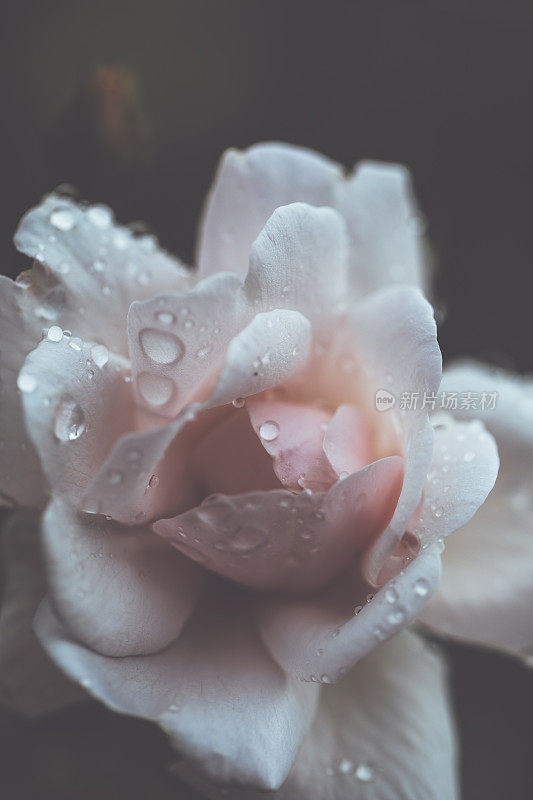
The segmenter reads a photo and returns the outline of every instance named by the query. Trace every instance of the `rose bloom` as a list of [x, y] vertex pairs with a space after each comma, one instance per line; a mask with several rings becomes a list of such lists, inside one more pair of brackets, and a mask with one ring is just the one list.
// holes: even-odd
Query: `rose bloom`
[[[261, 798], [265, 790], [284, 800], [342, 800], [355, 797], [415, 800], [456, 798], [456, 749], [441, 656], [405, 627], [418, 618], [433, 631], [529, 657], [532, 645], [533, 545], [531, 522], [532, 385], [471, 363], [456, 366], [443, 379], [433, 311], [423, 293], [427, 280], [421, 225], [403, 167], [364, 162], [348, 177], [337, 164], [308, 150], [268, 143], [224, 155], [202, 214], [195, 271], [187, 270], [148, 236], [116, 224], [107, 206], [77, 204], [68, 196], [53, 192], [22, 218], [14, 242], [35, 264], [14, 283], [3, 277], [1, 302], [2, 362], [1, 497], [13, 510], [4, 531], [5, 593], [0, 623], [2, 696], [7, 703], [35, 715], [76, 699], [82, 689], [115, 710], [159, 722], [181, 755], [179, 773], [208, 797]], [[443, 403], [444, 393], [479, 397], [497, 391], [497, 404]], [[496, 488], [472, 521], [496, 481], [499, 461], [495, 442], [478, 415], [499, 442], [502, 465]], [[443, 539], [468, 522], [446, 550]]]

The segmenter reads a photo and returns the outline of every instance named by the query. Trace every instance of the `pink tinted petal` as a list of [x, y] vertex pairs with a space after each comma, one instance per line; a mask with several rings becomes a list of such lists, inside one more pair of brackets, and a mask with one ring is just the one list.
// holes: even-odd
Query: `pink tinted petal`
[[204, 496], [213, 493], [238, 494], [255, 490], [266, 490], [280, 488], [280, 483], [274, 472], [271, 459], [258, 440], [251, 426], [246, 410], [232, 408], [222, 421], [203, 436], [194, 452], [190, 467]]
[[259, 602], [258, 617], [263, 639], [273, 656], [284, 669], [305, 681], [321, 680], [326, 683], [336, 682], [364, 656], [418, 617], [421, 611], [437, 587], [441, 572], [440, 549], [436, 544], [425, 550], [402, 572], [374, 595], [369, 586], [356, 579], [352, 570], [321, 594], [312, 599], [265, 598]]
[[81, 338], [104, 343], [111, 349], [127, 356], [126, 317], [131, 301], [151, 297], [159, 291], [185, 291], [191, 283], [190, 275], [176, 259], [160, 249], [152, 236], [137, 237], [126, 227], [115, 225], [111, 210], [104, 206], [83, 207], [66, 197], [50, 194], [23, 216], [15, 235], [15, 245], [20, 251], [38, 260], [31, 274], [31, 284], [26, 295], [27, 306], [42, 320], [42, 325], [59, 324]]
[[0, 386], [2, 401], [2, 411], [0, 419], [0, 506], [18, 504], [22, 506], [38, 508], [45, 506], [47, 491], [38, 456], [25, 429], [20, 394], [17, 385], [17, 377], [28, 353], [36, 347], [41, 338], [42, 322], [32, 313], [24, 313], [23, 297], [26, 290], [22, 284], [14, 282], [4, 276], [0, 276]]
[[254, 243], [250, 253], [250, 266], [245, 282], [246, 294], [254, 304], [262, 309], [279, 308], [291, 308], [302, 312], [312, 322], [315, 334], [338, 313], [340, 302], [345, 303], [346, 297], [348, 258], [348, 241], [344, 221], [338, 213], [330, 208], [317, 208], [301, 203], [295, 203], [276, 209]]
[[342, 175], [341, 167], [328, 159], [310, 150], [280, 143], [262, 143], [254, 146], [245, 151], [228, 150], [222, 158], [203, 212], [198, 244], [198, 267], [201, 276], [221, 271], [232, 271], [244, 278], [247, 272], [251, 246], [276, 208], [299, 200], [314, 205], [333, 205], [334, 186]]
[[[362, 367], [366, 371], [367, 383], [373, 410], [368, 409], [369, 418], [376, 431], [383, 426], [385, 416], [391, 415], [399, 432], [402, 450], [406, 460], [404, 484], [395, 513], [386, 531], [371, 547], [366, 557], [365, 571], [368, 581], [378, 586], [378, 577], [382, 566], [402, 538], [408, 522], [420, 500], [423, 484], [430, 466], [433, 446], [433, 430], [428, 420], [428, 409], [422, 406], [422, 398], [437, 393], [441, 378], [441, 355], [436, 336], [436, 327], [431, 307], [418, 290], [408, 287], [394, 287], [376, 292], [358, 306], [351, 320], [352, 335]], [[385, 412], [379, 412], [374, 406], [374, 395], [379, 389], [391, 392], [396, 397], [396, 407]], [[418, 408], [397, 412], [403, 393], [417, 393], [420, 400]]]
[[316, 462], [303, 478], [301, 485], [314, 491], [329, 487], [336, 480], [360, 469], [371, 460], [370, 436], [365, 416], [362, 411], [353, 406], [343, 405], [337, 409], [325, 432], [322, 450]]
[[194, 608], [206, 576], [205, 572], [160, 541], [148, 527], [126, 528], [105, 520], [99, 516], [95, 518], [78, 513], [61, 500], [55, 500], [46, 510], [43, 520], [43, 536], [44, 558], [52, 604], [56, 612], [73, 636], [97, 652], [112, 656], [147, 654], [164, 648], [177, 638]]
[[339, 186], [335, 207], [344, 215], [350, 236], [351, 252], [351, 284], [356, 294], [360, 296], [394, 283], [409, 284], [423, 288], [427, 286], [429, 275], [429, 260], [423, 237], [423, 222], [413, 194], [409, 172], [403, 165], [364, 161], [356, 166], [352, 175]]
[[279, 788], [291, 768], [299, 746], [313, 718], [317, 702], [317, 688], [289, 678], [270, 657], [258, 637], [248, 612], [245, 598], [224, 587], [200, 607], [177, 641], [162, 651], [151, 655], [111, 658], [95, 653], [72, 639], [54, 616], [47, 603], [42, 605], [36, 617], [36, 630], [45, 648], [67, 674], [114, 710], [152, 720], [160, 724], [180, 753], [209, 778], [219, 783], [242, 784], [267, 791]]
[[201, 562], [208, 568], [235, 581], [257, 589], [304, 591], [324, 586], [334, 577], [383, 530], [392, 515], [400, 489], [403, 463], [399, 457], [392, 457], [374, 463], [334, 485], [328, 493], [309, 494], [305, 492], [294, 494], [287, 491], [253, 492], [238, 496], [217, 496], [210, 498], [200, 506], [171, 519], [161, 520], [153, 524], [157, 533], [171, 541], [180, 551]]
[[46, 582], [40, 556], [39, 527], [39, 515], [29, 511], [15, 511], [3, 520], [1, 534], [2, 596], [0, 607], [0, 705], [31, 716], [49, 713], [83, 699], [84, 693], [80, 688], [66, 678], [44, 651], [32, 630], [33, 617], [46, 591]]
[[[309, 322], [298, 312], [279, 310], [256, 315], [252, 322], [231, 341], [227, 351], [225, 361], [212, 394], [206, 401], [188, 407], [172, 422], [165, 426], [141, 433], [128, 434], [118, 441], [107, 460], [100, 468], [85, 497], [84, 509], [106, 514], [121, 522], [128, 524], [174, 514], [181, 508], [185, 499], [190, 503], [191, 489], [188, 465], [195, 432], [190, 422], [203, 411], [230, 403], [234, 398], [245, 397], [281, 384], [300, 372], [309, 357], [311, 337]], [[121, 473], [121, 491], [116, 493], [112, 475]], [[157, 476], [157, 485], [150, 485], [153, 474]]]
[[[46, 338], [27, 357], [18, 379], [27, 429], [41, 460], [46, 477], [53, 493], [66, 496], [75, 504], [79, 502], [97, 469], [107, 456], [114, 442], [127, 430], [133, 426], [134, 406], [130, 383], [125, 380], [128, 376], [127, 365], [123, 360], [109, 354], [105, 348], [62, 336], [61, 328], [50, 329], [63, 337], [58, 341]], [[118, 474], [111, 476], [115, 493], [122, 477]]]
[[[425, 800], [455, 800], [459, 797], [458, 782], [457, 747], [452, 709], [448, 692], [446, 663], [437, 650], [407, 631], [364, 658], [339, 685], [323, 687], [315, 720], [298, 753], [295, 764], [283, 786], [269, 797], [273, 800]], [[225, 790], [203, 779], [184, 761], [180, 761], [174, 771], [210, 800], [224, 800]], [[234, 788], [230, 800], [264, 800], [264, 794], [253, 790]]]
[[256, 395], [248, 400], [246, 405], [253, 428], [263, 447], [272, 458], [274, 471], [284, 486], [300, 488], [299, 481], [310, 469], [320, 454], [325, 430], [331, 415], [322, 409], [308, 405], [288, 402], [266, 395]]
[[202, 399], [210, 391], [223, 362], [229, 342], [249, 322], [252, 312], [243, 295], [241, 281], [234, 274], [217, 274], [201, 282], [192, 290], [183, 294], [163, 294], [146, 301], [133, 303], [128, 314], [128, 341], [138, 400], [147, 409], [167, 417], [174, 417], [189, 401]]

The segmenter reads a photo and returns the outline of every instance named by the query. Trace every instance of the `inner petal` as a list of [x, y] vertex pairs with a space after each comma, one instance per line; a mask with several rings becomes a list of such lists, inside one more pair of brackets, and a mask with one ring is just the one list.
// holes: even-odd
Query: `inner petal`
[[272, 393], [264, 393], [248, 399], [246, 404], [251, 424], [264, 450], [272, 457], [274, 472], [285, 487], [302, 488], [302, 481], [305, 475], [313, 466], [320, 455], [325, 432], [331, 419], [331, 413], [316, 406], [289, 402]]

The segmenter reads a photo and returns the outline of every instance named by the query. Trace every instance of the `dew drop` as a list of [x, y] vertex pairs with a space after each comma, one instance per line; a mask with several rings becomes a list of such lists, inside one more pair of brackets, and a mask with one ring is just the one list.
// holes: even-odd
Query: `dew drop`
[[240, 397], [233, 399], [232, 404], [233, 406], [238, 409], [243, 408], [245, 404], [245, 398]]
[[470, 463], [474, 460], [476, 456], [475, 452], [471, 451], [468, 451], [464, 454], [463, 459], [466, 463]]
[[419, 578], [414, 585], [414, 590], [415, 594], [421, 597], [427, 596], [429, 592], [429, 584], [427, 580], [423, 578]]
[[170, 325], [175, 322], [175, 317], [171, 312], [162, 310], [156, 313], [156, 317], [161, 324]]
[[121, 472], [116, 470], [115, 471], [111, 471], [108, 476], [108, 480], [109, 484], [113, 485], [117, 485], [122, 482], [123, 476]]
[[17, 381], [17, 385], [19, 390], [25, 393], [30, 393], [34, 391], [37, 386], [37, 382], [36, 377], [26, 372], [21, 372], [18, 376]]
[[232, 539], [229, 546], [234, 551], [241, 553], [246, 553], [255, 549], [264, 543], [266, 539], [266, 535], [265, 531], [257, 527], [250, 526], [239, 529]]
[[355, 775], [356, 779], [362, 783], [369, 783], [373, 782], [375, 776], [373, 768], [369, 765], [364, 763], [360, 763], [355, 771]]
[[174, 393], [174, 384], [172, 380], [164, 376], [153, 375], [147, 372], [142, 372], [137, 379], [139, 391], [143, 399], [152, 406], [161, 406], [167, 403], [172, 397]]
[[279, 426], [277, 422], [270, 420], [266, 420], [260, 427], [259, 433], [261, 438], [267, 441], [271, 441], [275, 440], [278, 436], [280, 431]]
[[86, 215], [88, 220], [94, 225], [99, 228], [106, 228], [111, 225], [113, 218], [111, 210], [105, 206], [99, 205], [94, 205], [87, 210]]
[[109, 357], [109, 353], [107, 348], [103, 345], [94, 345], [91, 349], [91, 356], [93, 360], [97, 367], [101, 368], [107, 364]]
[[329, 676], [326, 674], [322, 674], [320, 679], [321, 683], [326, 684], [331, 684], [331, 680]]
[[399, 598], [399, 596], [397, 591], [394, 587], [390, 587], [386, 590], [385, 595], [385, 597], [387, 601], [387, 602], [392, 604], [396, 602]]
[[340, 761], [338, 769], [340, 773], [344, 775], [348, 775], [353, 774], [355, 770], [355, 765], [350, 759], [344, 758]]
[[47, 335], [48, 340], [54, 342], [60, 342], [63, 337], [63, 333], [62, 328], [56, 325], [52, 325], [48, 330]]
[[50, 217], [51, 224], [57, 229], [65, 232], [69, 231], [75, 226], [76, 222], [74, 214], [69, 209], [58, 209], [53, 211]]
[[149, 488], [156, 488], [159, 484], [159, 477], [155, 474], [150, 477], [148, 484]]
[[54, 435], [60, 441], [64, 442], [76, 440], [83, 434], [86, 424], [84, 412], [80, 406], [72, 396], [68, 395], [64, 395], [59, 401], [54, 414]]
[[185, 352], [185, 347], [183, 343], [175, 334], [165, 331], [161, 331], [149, 328], [145, 328], [139, 332], [139, 339], [143, 354], [155, 363], [166, 365], [175, 363], [182, 358]]

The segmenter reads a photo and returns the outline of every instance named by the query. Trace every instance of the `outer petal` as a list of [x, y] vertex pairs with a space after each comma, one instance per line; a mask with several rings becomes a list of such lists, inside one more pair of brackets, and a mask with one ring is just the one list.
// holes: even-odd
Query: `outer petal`
[[[443, 387], [446, 391], [478, 392], [477, 411], [462, 410], [458, 412], [464, 419], [478, 415], [496, 438], [501, 458], [500, 472], [493, 491], [472, 520], [457, 535], [450, 538], [443, 558], [444, 570], [442, 583], [422, 619], [435, 633], [499, 649], [524, 657], [530, 664], [533, 659], [533, 529], [532, 521], [533, 509], [533, 383], [473, 364], [456, 367], [444, 374]], [[498, 392], [496, 407], [479, 411], [481, 392], [491, 393]]]
[[40, 261], [29, 276], [30, 290], [27, 294], [27, 314], [35, 314], [46, 323], [56, 323], [85, 339], [101, 342], [126, 356], [127, 350], [125, 319], [132, 300], [150, 297], [160, 291], [184, 291], [190, 283], [190, 276], [178, 261], [159, 248], [152, 236], [136, 238], [129, 229], [114, 224], [111, 211], [105, 206], [83, 207], [62, 196], [50, 194], [22, 218], [15, 236], [15, 244], [20, 251]]
[[[412, 634], [402, 633], [359, 663], [340, 685], [323, 689], [317, 717], [298, 754], [296, 762], [282, 788], [272, 796], [273, 800], [453, 800], [458, 797], [456, 744], [446, 681], [446, 670], [438, 653]], [[195, 775], [184, 762], [175, 771], [211, 800], [223, 800], [224, 792]], [[262, 800], [262, 793], [235, 789], [231, 793], [232, 800]]]
[[16, 511], [4, 522], [2, 532], [2, 601], [0, 611], [0, 703], [30, 716], [50, 712], [84, 698], [84, 692], [64, 676], [46, 654], [33, 633], [32, 623], [35, 612], [45, 592], [44, 571], [41, 564], [39, 540], [39, 515], [26, 511]]
[[315, 205], [333, 205], [335, 186], [342, 176], [341, 168], [333, 162], [309, 150], [277, 143], [267, 143], [254, 146], [243, 152], [228, 150], [223, 156], [203, 213], [198, 246], [198, 268], [202, 276], [221, 271], [232, 271], [244, 278], [247, 273], [250, 247], [275, 209], [280, 206], [299, 201]]
[[[50, 328], [63, 338], [58, 341], [47, 338], [28, 356], [19, 377], [27, 429], [38, 452], [48, 481], [54, 493], [68, 496], [75, 505], [79, 501], [93, 475], [106, 456], [115, 440], [133, 425], [134, 404], [126, 366], [118, 357], [110, 357], [105, 347], [83, 343], [80, 339], [63, 337], [59, 327]], [[121, 479], [118, 473], [110, 478], [115, 492]]]
[[348, 568], [343, 577], [321, 594], [308, 599], [268, 598], [261, 599], [258, 605], [258, 616], [263, 640], [274, 657], [285, 670], [305, 681], [336, 682], [363, 657], [418, 617], [422, 609], [437, 587], [441, 572], [440, 547], [433, 545], [421, 552], [407, 568], [375, 594], [369, 593], [370, 587], [354, 575], [355, 570]]
[[332, 208], [317, 208], [301, 203], [294, 203], [276, 209], [253, 244], [250, 255], [250, 265], [245, 284], [246, 293], [255, 306], [266, 310], [286, 307], [300, 311], [311, 320], [315, 331], [330, 320], [339, 309], [340, 303], [345, 304], [348, 272], [348, 241], [344, 219]]
[[43, 604], [36, 618], [36, 629], [41, 640], [52, 656], [72, 678], [80, 682], [96, 697], [115, 710], [157, 721], [166, 730], [181, 753], [213, 780], [254, 786], [264, 790], [278, 789], [290, 770], [300, 743], [314, 715], [317, 697], [317, 689], [289, 679], [269, 657], [260, 642], [248, 616], [243, 598], [231, 595], [227, 586], [200, 610], [177, 641], [167, 649], [154, 655], [110, 659], [86, 649], [69, 638], [47, 605]]
[[391, 516], [400, 490], [403, 463], [397, 456], [374, 463], [333, 486], [328, 493], [296, 494], [283, 490], [249, 493], [230, 497], [215, 495], [200, 506], [171, 519], [157, 521], [154, 526], [157, 533], [168, 539], [180, 550], [198, 560], [217, 573], [254, 588], [295, 591], [315, 589], [329, 582], [359, 553], [383, 530]]
[[147, 527], [130, 529], [112, 523], [78, 514], [61, 500], [55, 500], [47, 509], [43, 522], [44, 552], [51, 601], [56, 612], [74, 636], [98, 652], [112, 657], [150, 653], [168, 646], [179, 634], [194, 608], [205, 577], [205, 571], [160, 542]]
[[14, 503], [29, 507], [42, 507], [46, 501], [46, 487], [38, 457], [25, 429], [19, 392], [17, 388], [17, 377], [27, 355], [38, 343], [41, 337], [42, 323], [33, 315], [25, 319], [22, 310], [22, 299], [25, 289], [4, 276], [0, 276], [0, 396], [1, 400], [0, 433], [0, 505], [10, 505]]
[[[441, 378], [441, 355], [436, 336], [436, 328], [431, 307], [417, 290], [405, 287], [394, 287], [377, 292], [360, 304], [353, 317], [352, 330], [362, 364], [367, 371], [368, 383], [373, 393], [383, 389], [394, 394], [399, 405], [403, 393], [417, 393], [421, 404], [424, 393], [433, 394], [437, 391]], [[406, 462], [404, 484], [395, 513], [388, 528], [372, 546], [367, 555], [365, 571], [368, 581], [380, 586], [380, 571], [402, 537], [409, 521], [420, 500], [422, 487], [431, 463], [433, 444], [433, 434], [426, 409], [419, 406], [419, 410], [408, 410], [396, 415], [396, 409], [386, 412], [373, 411], [376, 428], [385, 423], [386, 413], [396, 418]]]
[[161, 295], [141, 303], [133, 302], [128, 315], [128, 334], [130, 355], [139, 400], [146, 408], [172, 418], [191, 400], [200, 398], [210, 390], [223, 361], [230, 340], [249, 323], [253, 311], [243, 296], [241, 280], [232, 274], [216, 274], [198, 284], [191, 292]]
[[347, 221], [351, 247], [351, 281], [357, 297], [393, 283], [409, 284], [425, 289], [427, 284], [426, 265], [428, 258], [423, 245], [421, 220], [412, 191], [408, 169], [400, 165], [366, 161], [357, 165], [352, 176], [339, 186], [336, 205]]
[[[197, 413], [230, 403], [234, 398], [249, 396], [281, 384], [300, 371], [309, 358], [311, 338], [309, 322], [300, 313], [286, 310], [258, 314], [230, 343], [224, 364], [215, 387], [209, 399], [185, 409], [171, 424], [147, 432], [128, 434], [118, 442], [94, 479], [85, 498], [85, 510], [104, 513], [123, 523], [130, 524], [141, 519], [152, 519], [177, 512], [180, 508], [180, 484], [187, 480], [187, 460], [179, 455], [181, 444], [180, 437], [176, 438]], [[151, 476], [158, 473], [158, 466], [168, 449], [167, 462], [162, 470], [160, 483], [147, 492]], [[121, 474], [121, 490], [118, 494], [112, 484], [112, 475]], [[138, 456], [133, 463], [130, 456], [133, 450]]]

